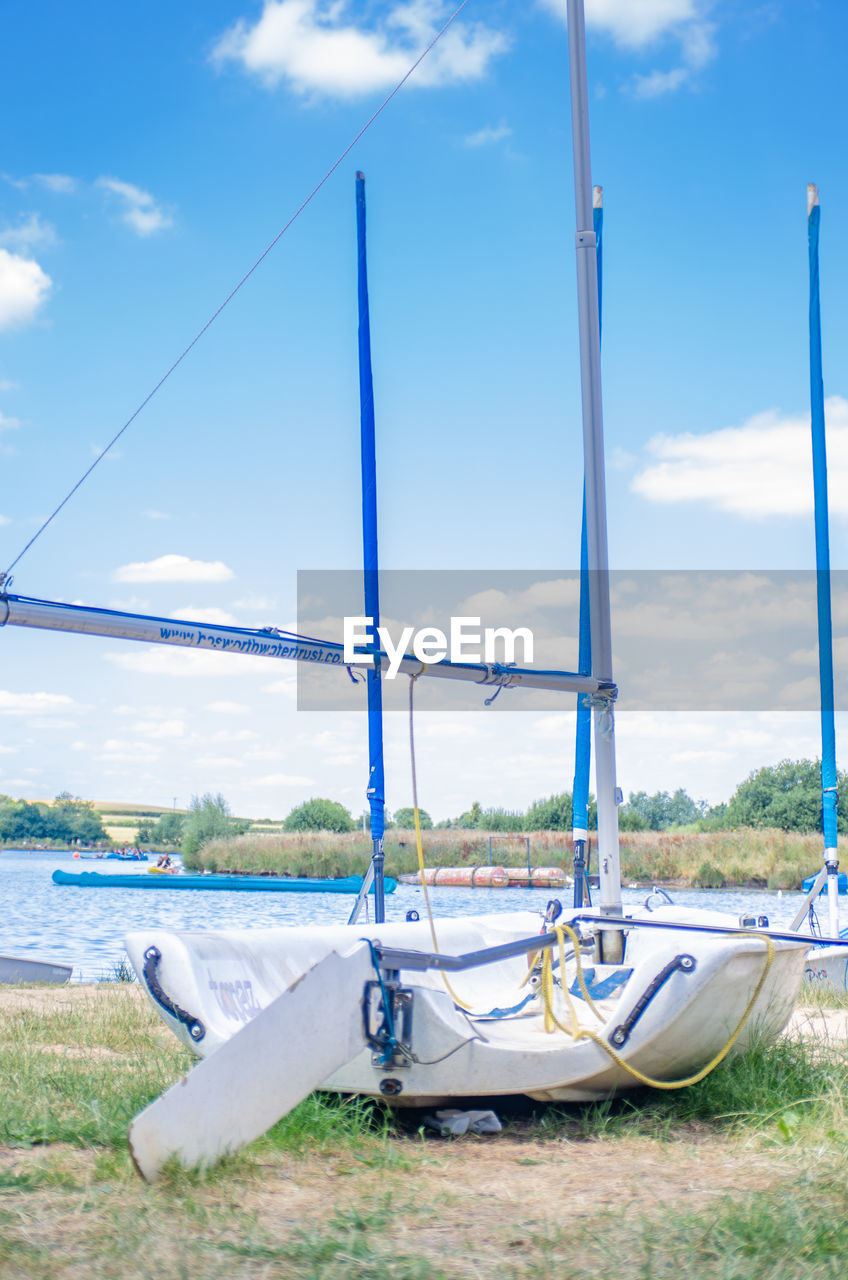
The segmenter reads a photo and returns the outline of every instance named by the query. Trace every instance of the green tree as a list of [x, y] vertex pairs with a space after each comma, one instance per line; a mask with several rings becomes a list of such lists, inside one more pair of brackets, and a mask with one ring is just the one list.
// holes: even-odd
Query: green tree
[[529, 808], [525, 817], [525, 830], [530, 831], [553, 830], [571, 830], [573, 819], [572, 797], [570, 793], [562, 793], [535, 801]]
[[50, 834], [52, 838], [70, 843], [78, 841], [86, 845], [107, 837], [101, 818], [94, 808], [93, 804], [72, 796], [68, 791], [57, 795], [53, 804], [49, 807], [47, 820], [51, 828]]
[[[737, 788], [727, 805], [726, 823], [731, 826], [772, 827], [805, 832], [821, 831], [821, 774], [819, 761], [805, 760], [792, 761], [787, 759], [774, 766], [765, 767], [753, 772]], [[848, 775], [840, 772], [838, 776], [838, 828], [842, 833], [848, 828], [845, 816], [845, 805], [848, 798]]]
[[460, 815], [455, 824], [457, 828], [466, 829], [476, 829], [480, 827], [483, 814], [482, 808], [479, 801], [474, 801], [470, 810]]
[[498, 807], [491, 807], [482, 811], [477, 824], [479, 829], [491, 832], [520, 832], [524, 830], [525, 824], [525, 816], [522, 812], [509, 810]]
[[290, 832], [323, 830], [343, 833], [354, 830], [355, 824], [348, 810], [339, 803], [323, 798], [312, 798], [292, 810], [283, 823], [283, 829]]
[[38, 841], [50, 838], [50, 829], [46, 817], [48, 805], [31, 804], [24, 801], [5, 797], [0, 805], [0, 840], [11, 843], [34, 840]]
[[233, 818], [227, 802], [221, 794], [214, 795], [208, 793], [200, 797], [192, 797], [188, 812], [182, 824], [182, 851], [187, 854], [194, 853], [205, 844], [214, 839], [231, 839], [245, 831], [247, 824]]
[[695, 802], [681, 787], [671, 795], [667, 792], [659, 792], [649, 795], [643, 791], [630, 794], [627, 804], [619, 810], [620, 826], [627, 830], [666, 830], [672, 827], [689, 825], [700, 820], [707, 813], [708, 806], [703, 802]]
[[60, 794], [52, 805], [39, 802], [31, 803], [22, 800], [16, 801], [6, 797], [0, 798], [0, 840], [7, 842], [28, 841], [48, 841], [89, 844], [108, 838], [101, 819], [91, 803], [83, 801], [65, 792]]
[[[402, 829], [410, 830], [414, 829], [414, 810], [410, 807], [403, 807], [395, 811], [393, 818], [394, 825]], [[433, 823], [429, 814], [424, 809], [419, 809], [419, 819], [421, 830], [433, 829]]]
[[650, 829], [648, 822], [637, 810], [631, 807], [629, 803], [619, 807], [618, 816], [619, 830], [625, 832], [646, 831]]
[[141, 845], [167, 846], [176, 847], [181, 844], [183, 831], [183, 815], [175, 812], [170, 811], [162, 813], [156, 822], [146, 820], [139, 824], [137, 835], [137, 842]]

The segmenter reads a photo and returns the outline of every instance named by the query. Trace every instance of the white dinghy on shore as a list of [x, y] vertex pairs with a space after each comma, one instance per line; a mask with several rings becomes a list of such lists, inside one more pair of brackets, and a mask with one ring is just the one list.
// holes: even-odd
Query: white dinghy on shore
[[568, 911], [553, 929], [539, 935], [539, 916], [528, 912], [435, 921], [439, 952], [433, 952], [429, 925], [423, 922], [231, 931], [137, 931], [127, 937], [127, 950], [156, 1008], [173, 1032], [205, 1061], [132, 1122], [130, 1147], [142, 1175], [153, 1180], [170, 1157], [189, 1164], [208, 1164], [259, 1135], [315, 1088], [387, 1099], [397, 1106], [455, 1105], [457, 1100], [520, 1094], [547, 1101], [592, 1100], [646, 1084], [664, 1088], [704, 1077], [729, 1051], [778, 1034], [790, 1016], [802, 981], [807, 944], [801, 939], [782, 941], [741, 931], [733, 918], [696, 910], [662, 908], [635, 918], [624, 926], [624, 962], [596, 963], [598, 933], [609, 926]]
[[[207, 1164], [260, 1134], [316, 1087], [383, 1098], [400, 1105], [433, 1105], [520, 1093], [552, 1101], [600, 1098], [647, 1083], [663, 1089], [696, 1082], [753, 1035], [775, 1037], [786, 1023], [799, 992], [809, 941], [745, 932], [731, 919], [704, 912], [645, 913], [645, 919], [624, 920], [621, 904], [609, 587], [600, 372], [599, 302], [589, 146], [583, 0], [567, 0], [577, 225], [576, 243], [589, 585], [600, 886], [598, 916], [567, 912], [557, 927], [558, 904], [550, 904], [541, 935], [538, 918], [526, 913], [439, 921], [347, 926], [208, 933], [135, 932], [126, 940], [130, 957], [160, 1014], [203, 1060], [188, 1076], [135, 1118], [129, 1131], [132, 1155], [143, 1177], [154, 1180], [170, 1157], [186, 1165]], [[360, 372], [367, 394], [367, 445], [363, 434], [363, 499], [366, 595], [377, 579], [370, 368], [366, 307], [360, 310]], [[379, 659], [366, 655], [369, 694], [372, 818], [382, 812]], [[382, 842], [375, 839], [374, 875], [382, 875]], [[411, 681], [424, 672], [413, 664]]]
[[[543, 925], [530, 913], [387, 924], [383, 912], [381, 681], [387, 654], [368, 648], [353, 665], [343, 659], [342, 646], [304, 636], [153, 618], [11, 596], [7, 571], [0, 579], [0, 625], [40, 627], [319, 663], [338, 670], [357, 664], [367, 676], [376, 924], [215, 932], [139, 931], [127, 938], [129, 955], [157, 1011], [203, 1061], [132, 1121], [129, 1143], [141, 1174], [154, 1180], [171, 1157], [184, 1166], [205, 1165], [257, 1137], [317, 1086], [413, 1106], [511, 1094], [554, 1100], [593, 1099], [646, 1084], [667, 1088], [695, 1082], [754, 1035], [775, 1037], [788, 1019], [800, 987], [810, 938], [741, 929], [734, 918], [673, 908], [624, 917], [621, 902], [612, 658], [601, 398], [596, 238], [593, 221], [582, 0], [567, 0], [577, 225], [576, 246], [591, 637], [591, 672], [536, 671], [495, 664], [424, 662], [408, 653], [399, 664], [401, 673], [506, 687], [563, 689], [588, 695], [594, 724], [600, 893], [596, 913], [549, 908]], [[363, 516], [366, 592], [377, 583], [372, 403], [367, 433], [363, 433]], [[370, 347], [363, 358], [366, 310], [360, 310], [360, 377], [370, 396]]]

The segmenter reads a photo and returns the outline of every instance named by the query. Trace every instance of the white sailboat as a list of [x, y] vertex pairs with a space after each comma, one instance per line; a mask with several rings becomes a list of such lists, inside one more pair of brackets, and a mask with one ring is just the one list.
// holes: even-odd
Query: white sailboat
[[593, 693], [598, 805], [600, 896], [598, 914], [549, 911], [542, 933], [532, 913], [422, 922], [238, 931], [135, 932], [126, 939], [129, 955], [164, 1021], [203, 1059], [191, 1073], [136, 1118], [129, 1133], [133, 1156], [144, 1177], [154, 1178], [171, 1155], [184, 1164], [207, 1163], [256, 1136], [316, 1087], [387, 1098], [397, 1105], [419, 1105], [514, 1093], [552, 1100], [597, 1098], [648, 1083], [663, 1088], [703, 1078], [727, 1053], [748, 1043], [752, 1034], [774, 1036], [786, 1022], [800, 987], [807, 944], [797, 937], [745, 931], [734, 918], [674, 908], [623, 917], [620, 886], [612, 671], [598, 319], [582, 0], [568, 0], [577, 226], [577, 262], [592, 639], [592, 677], [569, 677], [572, 688]]
[[[790, 1014], [802, 980], [808, 938], [741, 929], [735, 918], [669, 908], [623, 916], [620, 884], [612, 670], [595, 241], [593, 226], [582, 0], [568, 0], [569, 37], [577, 224], [576, 243], [592, 644], [591, 675], [441, 661], [426, 668], [410, 655], [399, 666], [406, 675], [578, 692], [591, 695], [595, 730], [600, 898], [597, 912], [549, 910], [543, 925], [531, 912], [427, 922], [358, 924], [245, 931], [140, 931], [127, 937], [127, 951], [153, 1003], [168, 1025], [202, 1059], [191, 1073], [134, 1119], [129, 1135], [134, 1159], [144, 1176], [153, 1180], [171, 1156], [185, 1165], [206, 1164], [257, 1136], [316, 1087], [383, 1097], [406, 1106], [513, 1093], [548, 1099], [596, 1098], [647, 1083], [662, 1088], [697, 1080], [755, 1035], [777, 1035]], [[342, 646], [288, 634], [138, 616], [13, 596], [0, 580], [0, 625], [31, 626], [344, 667]], [[388, 658], [377, 651], [367, 658], [376, 685]], [[375, 837], [373, 866], [378, 882], [382, 866], [382, 843]]]

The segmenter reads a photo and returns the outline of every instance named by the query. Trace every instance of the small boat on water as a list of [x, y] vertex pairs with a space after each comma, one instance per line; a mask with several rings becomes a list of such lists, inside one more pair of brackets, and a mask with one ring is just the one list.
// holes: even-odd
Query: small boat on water
[[150, 858], [147, 852], [137, 850], [127, 851], [114, 850], [108, 853], [98, 852], [76, 852], [72, 855], [75, 859], [90, 860], [104, 860], [139, 861], [147, 862]]
[[72, 966], [51, 962], [26, 958], [0, 955], [0, 984], [7, 985], [32, 984], [66, 984], [72, 975]]
[[[848, 875], [844, 872], [839, 872], [837, 877], [838, 889], [838, 893], [841, 895], [848, 893]], [[801, 886], [804, 893], [809, 893], [813, 888], [817, 880], [817, 876], [811, 876], [804, 879]], [[825, 883], [819, 890], [820, 895], [828, 893], [828, 887]]]
[[[180, 890], [270, 892], [360, 894], [364, 877], [356, 876], [335, 879], [327, 878], [321, 879], [256, 875], [252, 876], [176, 873], [154, 875], [89, 872], [70, 873], [57, 868], [52, 875], [53, 884], [86, 888], [117, 888], [150, 889], [166, 891]], [[396, 887], [396, 881], [387, 878], [385, 892], [392, 893]]]

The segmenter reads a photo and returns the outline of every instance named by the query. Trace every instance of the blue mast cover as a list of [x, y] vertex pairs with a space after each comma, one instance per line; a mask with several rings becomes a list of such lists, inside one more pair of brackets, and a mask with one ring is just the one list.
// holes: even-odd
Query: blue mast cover
[[[360, 401], [364, 592], [365, 614], [371, 618], [374, 630], [380, 623], [378, 569], [376, 460], [374, 403], [372, 375], [366, 249], [365, 175], [358, 171], [356, 178], [357, 243], [358, 253], [358, 330]], [[385, 824], [385, 795], [382, 722], [382, 688], [379, 668], [372, 666], [366, 670], [369, 743], [369, 774], [368, 793], [372, 842], [382, 841]]]
[[[587, 831], [591, 753], [591, 726], [592, 712], [585, 695], [578, 695], [576, 718], [575, 765], [572, 801], [572, 828], [576, 831]], [[589, 611], [588, 548], [585, 483], [583, 493], [581, 535], [578, 670], [582, 674], [590, 674], [592, 668], [590, 618]], [[599, 325], [601, 314], [603, 207], [596, 204], [593, 210], [593, 227], [596, 237], [596, 247], [599, 307]]]
[[820, 208], [817, 198], [809, 210], [808, 229], [810, 292], [809, 312], [811, 413], [817, 588], [822, 749], [822, 797], [824, 846], [826, 851], [837, 849], [837, 786], [830, 569], [827, 471], [820, 312], [819, 251]]

